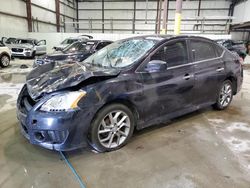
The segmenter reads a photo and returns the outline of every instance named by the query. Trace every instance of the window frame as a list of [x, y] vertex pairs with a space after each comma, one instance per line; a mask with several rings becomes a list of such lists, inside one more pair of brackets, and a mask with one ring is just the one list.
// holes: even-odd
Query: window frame
[[220, 58], [223, 53], [223, 51], [221, 55], [218, 55], [217, 49], [216, 51], [214, 47], [213, 48], [213, 52], [214, 50], [215, 57], [201, 60], [195, 60], [195, 58], [193, 54], [193, 50], [191, 46], [191, 42], [193, 41], [197, 41], [207, 43], [211, 45], [212, 46], [216, 45], [213, 41], [205, 40], [207, 39], [197, 38], [190, 38], [188, 42], [189, 47], [190, 57], [192, 60], [191, 62], [193, 63], [207, 61], [218, 58]]
[[[222, 53], [223, 55], [224, 50], [225, 49], [221, 46], [215, 43], [214, 46], [215, 46], [215, 50], [217, 55], [217, 57], [221, 57]], [[222, 50], [221, 51], [221, 53], [219, 53], [218, 49]]]
[[186, 44], [187, 58], [187, 63], [179, 65], [173, 66], [167, 68], [166, 71], [176, 68], [186, 66], [190, 64], [192, 62], [191, 59], [189, 51], [188, 38], [182, 38], [180, 39], [171, 39], [161, 44], [152, 51], [148, 56], [138, 67], [135, 72], [141, 73], [146, 72], [145, 69], [146, 65], [149, 63], [152, 56], [163, 47], [167, 45], [171, 45], [173, 43], [180, 42], [184, 42]]

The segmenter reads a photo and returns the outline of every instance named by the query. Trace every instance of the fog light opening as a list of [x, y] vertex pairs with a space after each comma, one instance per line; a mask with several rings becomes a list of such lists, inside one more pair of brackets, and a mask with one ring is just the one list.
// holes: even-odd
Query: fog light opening
[[45, 138], [43, 134], [39, 132], [36, 132], [35, 135], [36, 140], [40, 142], [43, 141], [44, 141]]
[[37, 121], [35, 118], [33, 121], [32, 119], [32, 124], [35, 125], [36, 125]]

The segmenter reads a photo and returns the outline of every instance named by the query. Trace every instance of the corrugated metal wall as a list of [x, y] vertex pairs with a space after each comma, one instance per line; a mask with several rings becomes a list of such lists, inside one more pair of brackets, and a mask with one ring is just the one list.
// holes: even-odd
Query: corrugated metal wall
[[[0, 36], [22, 36], [28, 32], [26, 6], [26, 2], [23, 0], [5, 0], [4, 2], [2, 0], [0, 4]], [[55, 0], [31, 0], [31, 7], [33, 20], [32, 23], [32, 28], [33, 32], [56, 32], [56, 21], [55, 4]], [[60, 0], [60, 10], [61, 30], [62, 32], [66, 31], [67, 32], [76, 32], [75, 28], [75, 24], [64, 24], [64, 22], [72, 22], [76, 21], [76, 0]]]
[[[108, 33], [112, 32], [117, 33], [133, 33], [133, 18], [135, 13], [135, 29], [134, 33], [153, 33], [155, 32], [157, 1], [148, 1], [148, 5], [147, 20], [146, 17], [146, 1], [136, 1], [136, 11], [134, 12], [134, 1], [112, 1], [104, 0], [104, 32]], [[201, 0], [201, 6], [200, 17], [197, 19], [199, 1], [183, 1], [182, 25], [181, 27], [182, 33], [215, 33], [217, 34], [226, 33], [228, 28], [228, 16], [230, 1], [220, 0]], [[79, 2], [79, 7], [78, 11], [79, 15], [79, 22], [81, 22], [79, 26], [80, 32], [102, 32], [102, 1], [97, 1], [92, 0], [88, 1]], [[169, 33], [173, 33], [175, 9], [175, 1], [169, 1], [169, 16], [168, 29]]]

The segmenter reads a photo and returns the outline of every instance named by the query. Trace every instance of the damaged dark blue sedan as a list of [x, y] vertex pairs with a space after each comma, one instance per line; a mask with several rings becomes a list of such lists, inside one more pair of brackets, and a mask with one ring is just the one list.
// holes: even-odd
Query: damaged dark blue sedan
[[243, 77], [243, 71], [239, 60], [225, 48], [206, 38], [183, 36], [176, 37], [172, 36], [155, 36], [130, 37], [107, 46], [82, 62], [65, 64], [65, 62], [53, 62], [35, 69], [27, 76], [27, 81], [19, 95], [17, 103], [17, 115], [23, 135], [32, 143], [49, 149], [60, 150], [73, 150], [90, 144], [94, 148], [100, 152], [116, 150], [125, 145], [133, 134], [134, 129], [140, 129], [163, 122], [181, 115], [191, 112], [212, 104], [217, 109], [222, 110], [228, 107], [233, 97], [241, 88]]

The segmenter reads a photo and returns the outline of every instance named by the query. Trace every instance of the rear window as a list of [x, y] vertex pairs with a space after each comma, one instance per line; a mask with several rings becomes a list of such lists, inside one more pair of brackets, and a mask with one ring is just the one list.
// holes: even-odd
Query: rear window
[[193, 53], [194, 62], [195, 61], [200, 61], [215, 58], [217, 57], [217, 55], [214, 49], [214, 45], [211, 43], [203, 41], [195, 40], [191, 40], [191, 49]]
[[71, 44], [79, 40], [75, 39], [66, 39], [60, 44]]
[[33, 40], [19, 39], [18, 39], [14, 42], [17, 44], [29, 44], [33, 45]]

